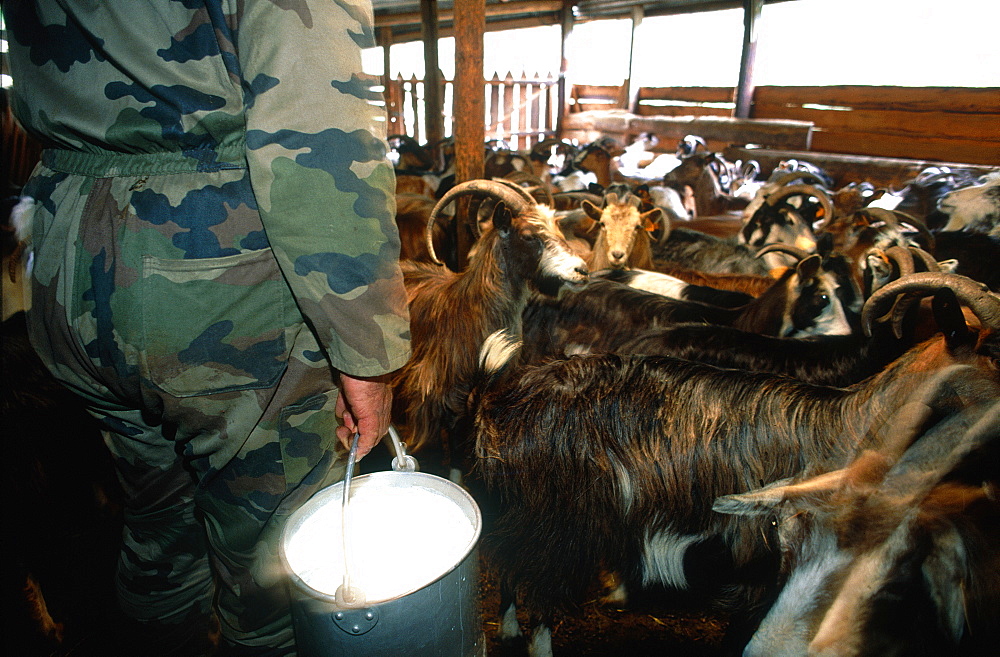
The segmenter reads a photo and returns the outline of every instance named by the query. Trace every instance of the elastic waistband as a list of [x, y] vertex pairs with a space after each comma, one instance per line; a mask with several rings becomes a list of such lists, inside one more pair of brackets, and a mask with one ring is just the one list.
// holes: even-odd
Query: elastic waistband
[[41, 152], [41, 164], [58, 172], [97, 177], [108, 177], [142, 175], [153, 175], [196, 172], [211, 172], [229, 169], [246, 169], [245, 152], [242, 142], [237, 145], [220, 148], [173, 152], [126, 154], [106, 152], [96, 153], [56, 149], [46, 149]]

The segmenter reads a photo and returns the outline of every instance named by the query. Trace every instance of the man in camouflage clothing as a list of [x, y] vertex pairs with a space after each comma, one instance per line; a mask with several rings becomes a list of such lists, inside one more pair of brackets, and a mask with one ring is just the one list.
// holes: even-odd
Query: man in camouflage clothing
[[33, 305], [28, 317], [33, 343], [52, 373], [85, 399], [102, 424], [126, 494], [124, 543], [117, 574], [122, 609], [141, 626], [144, 644], [135, 655], [204, 653], [210, 628], [217, 622], [229, 655], [295, 655], [286, 582], [277, 557], [281, 523], [315, 491], [342, 476], [342, 442], [357, 429], [363, 455], [386, 430], [391, 396], [384, 376], [403, 365], [409, 354], [409, 329], [394, 217], [394, 177], [386, 157], [384, 111], [361, 68], [361, 48], [374, 45], [370, 0], [221, 0], [95, 1], [14, 0], [5, 4], [16, 116], [48, 148], [23, 194], [32, 200]]

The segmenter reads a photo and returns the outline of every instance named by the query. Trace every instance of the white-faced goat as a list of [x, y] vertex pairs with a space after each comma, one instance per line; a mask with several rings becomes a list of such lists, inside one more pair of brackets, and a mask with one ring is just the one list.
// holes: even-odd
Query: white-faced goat
[[[880, 373], [850, 388], [813, 386], [782, 376], [729, 370], [678, 359], [610, 354], [578, 356], [526, 367], [519, 364], [517, 346], [495, 336], [483, 346], [482, 375], [468, 398], [478, 491], [487, 522], [481, 547], [501, 580], [504, 639], [520, 634], [512, 612], [515, 590], [532, 619], [531, 655], [550, 654], [553, 612], [574, 609], [592, 591], [596, 576], [604, 570], [619, 574], [627, 587], [661, 586], [702, 592], [715, 601], [731, 600], [745, 616], [733, 615], [731, 641], [744, 643], [777, 581], [773, 529], [745, 518], [712, 513], [714, 499], [806, 472], [823, 472], [841, 468], [857, 447], [915, 397], [940, 417], [1000, 397], [1000, 300], [965, 278], [926, 280], [918, 273], [918, 282], [894, 288], [895, 293], [934, 294], [944, 333], [913, 348]], [[968, 329], [958, 299], [976, 313], [984, 329]], [[890, 300], [867, 311], [866, 323], [884, 312]]]
[[[815, 251], [816, 239], [812, 226], [817, 220], [830, 219], [834, 213], [834, 207], [827, 191], [816, 184], [820, 179], [810, 174], [797, 172], [788, 174], [764, 185], [744, 211], [742, 227], [738, 235], [738, 242], [758, 249], [770, 244], [787, 244], [811, 253]], [[775, 253], [767, 256], [766, 261], [771, 269], [789, 264], [783, 255]]]
[[948, 218], [942, 230], [948, 231], [957, 230], [985, 233], [994, 237], [1000, 238], [1000, 170], [982, 177], [977, 184], [952, 191], [940, 199], [938, 207]]
[[[434, 221], [443, 208], [461, 195], [499, 200], [494, 209], [492, 229], [483, 234], [463, 273], [456, 273], [439, 264], [406, 261], [401, 263], [408, 297], [411, 325], [411, 358], [394, 379], [397, 407], [394, 420], [408, 434], [411, 449], [431, 440], [436, 445], [456, 412], [463, 409], [462, 387], [475, 372], [479, 348], [486, 336], [503, 327], [519, 335], [521, 314], [531, 293], [557, 295], [563, 287], [584, 284], [589, 273], [582, 259], [570, 253], [549, 208], [531, 203], [527, 195], [497, 181], [475, 180], [459, 184], [447, 192], [437, 204], [428, 223], [428, 239], [432, 234]], [[436, 257], [430, 244], [431, 258]]]
[[744, 657], [798, 657], [805, 654], [832, 657], [957, 655], [983, 657], [996, 654], [1000, 633], [996, 610], [1000, 609], [1000, 469], [1000, 400], [934, 421], [928, 407], [916, 406], [889, 430], [895, 435], [884, 447], [864, 449], [847, 468], [801, 480], [782, 480], [756, 491], [719, 498], [714, 507], [718, 512], [758, 517], [777, 524], [782, 553], [783, 589], [745, 650]]

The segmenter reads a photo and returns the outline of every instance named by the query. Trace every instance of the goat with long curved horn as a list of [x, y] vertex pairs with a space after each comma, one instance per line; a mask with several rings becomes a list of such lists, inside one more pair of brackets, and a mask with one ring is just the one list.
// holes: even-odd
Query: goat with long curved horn
[[918, 272], [893, 281], [873, 293], [864, 306], [862, 312], [862, 326], [866, 336], [870, 336], [874, 324], [895, 302], [897, 296], [906, 292], [925, 296], [931, 295], [943, 289], [949, 289], [953, 291], [958, 301], [970, 309], [985, 327], [1000, 329], [1000, 299], [984, 284], [964, 276], [940, 272]]
[[432, 210], [425, 231], [425, 237], [431, 260], [435, 263], [443, 266], [444, 264], [436, 255], [433, 245], [433, 230], [435, 221], [442, 210], [455, 199], [461, 196], [472, 196], [480, 198], [491, 198], [503, 203], [515, 214], [521, 214], [530, 207], [532, 199], [524, 193], [515, 190], [510, 186], [498, 181], [486, 180], [472, 180], [458, 184], [445, 193]]

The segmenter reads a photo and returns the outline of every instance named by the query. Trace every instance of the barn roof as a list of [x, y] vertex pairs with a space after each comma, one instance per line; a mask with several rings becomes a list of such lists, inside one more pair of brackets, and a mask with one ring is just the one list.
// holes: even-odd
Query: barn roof
[[[645, 17], [743, 7], [745, 0], [491, 0], [485, 0], [486, 31], [561, 24], [563, 6], [572, 6], [574, 23], [600, 19], [628, 18], [639, 8]], [[396, 43], [420, 39], [421, 0], [373, 0], [376, 27], [388, 31]], [[449, 36], [453, 21], [454, 0], [438, 0], [437, 4], [439, 36]], [[791, 0], [762, 0], [766, 5]]]

